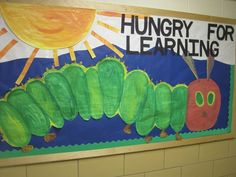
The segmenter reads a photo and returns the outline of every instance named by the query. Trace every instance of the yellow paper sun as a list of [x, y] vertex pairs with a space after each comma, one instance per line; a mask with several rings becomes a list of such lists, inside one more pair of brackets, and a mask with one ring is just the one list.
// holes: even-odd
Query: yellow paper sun
[[95, 16], [95, 10], [88, 9], [70, 8], [54, 7], [33, 5], [17, 4], [11, 3], [13, 4], [3, 4], [1, 10], [2, 8], [2, 14], [6, 22], [13, 32], [22, 40], [28, 44], [37, 48], [46, 49], [53, 49], [64, 48], [73, 46], [84, 38], [87, 34], [94, 20]]
[[[76, 61], [76, 56], [75, 56], [73, 47], [84, 39], [90, 31], [95, 19], [96, 11], [92, 9], [71, 8], [65, 7], [44, 6], [40, 5], [9, 3], [1, 3], [0, 6], [1, 14], [9, 27], [16, 36], [27, 44], [35, 48], [32, 52], [27, 61], [21, 73], [16, 82], [16, 84], [20, 84], [24, 78], [32, 63], [39, 49], [43, 49], [52, 50], [54, 59], [54, 65], [59, 67], [59, 61], [58, 57], [57, 50], [63, 48], [68, 48], [70, 55], [72, 61]], [[118, 56], [123, 57], [123, 54], [119, 50], [103, 37], [99, 35], [93, 30], [90, 34], [109, 48], [115, 52]], [[13, 40], [8, 44], [0, 51], [0, 58], [6, 54], [17, 42], [16, 40]], [[97, 21], [97, 25], [99, 25], [112, 31], [118, 33], [120, 30], [112, 26], [101, 21]], [[84, 40], [84, 45], [87, 49], [92, 59], [96, 57], [96, 56], [88, 41]], [[8, 32], [4, 27], [0, 32], [0, 36]]]

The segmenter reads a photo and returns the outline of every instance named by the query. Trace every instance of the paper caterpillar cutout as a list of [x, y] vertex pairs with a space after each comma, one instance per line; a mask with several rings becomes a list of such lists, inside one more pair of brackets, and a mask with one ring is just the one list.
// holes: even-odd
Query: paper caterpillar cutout
[[[161, 129], [161, 138], [167, 135], [165, 131], [169, 126], [176, 132], [176, 139], [181, 139], [179, 133], [186, 123], [189, 130], [194, 131], [206, 130], [214, 126], [219, 112], [221, 99], [220, 91], [217, 85], [213, 80], [209, 79], [211, 71], [213, 67], [213, 62], [208, 62], [208, 79], [198, 79], [192, 82], [188, 86], [184, 84], [179, 84], [173, 87], [165, 82], [161, 82], [155, 85], [144, 71], [140, 70], [127, 71], [125, 66], [122, 62], [115, 58], [108, 57], [98, 62], [96, 66], [87, 68], [79, 64], [67, 64], [59, 70], [53, 69], [45, 72], [42, 79], [31, 79], [24, 85], [13, 89], [5, 95], [5, 99], [0, 101], [0, 130], [5, 141], [10, 145], [14, 147], [24, 147], [28, 145], [32, 134], [38, 136], [45, 136], [49, 133], [51, 126], [62, 128], [64, 124], [64, 119], [69, 120], [74, 120], [78, 115], [87, 122], [90, 118], [99, 119], [105, 114], [109, 119], [118, 114], [127, 125], [124, 129], [125, 133], [130, 133], [130, 125], [135, 123], [136, 129], [139, 135], [147, 137], [154, 127]], [[192, 58], [187, 56], [183, 58], [197, 77]]]

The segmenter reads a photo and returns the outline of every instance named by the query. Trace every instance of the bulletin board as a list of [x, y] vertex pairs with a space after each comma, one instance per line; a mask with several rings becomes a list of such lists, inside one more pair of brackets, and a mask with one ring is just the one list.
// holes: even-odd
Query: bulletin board
[[1, 135], [0, 152], [0, 166], [16, 165], [83, 158], [159, 149], [233, 138], [235, 130], [235, 93], [235, 40], [236, 20], [154, 9], [111, 5], [82, 3], [78, 5], [62, 4], [58, 7], [52, 4], [0, 3], [0, 131]]

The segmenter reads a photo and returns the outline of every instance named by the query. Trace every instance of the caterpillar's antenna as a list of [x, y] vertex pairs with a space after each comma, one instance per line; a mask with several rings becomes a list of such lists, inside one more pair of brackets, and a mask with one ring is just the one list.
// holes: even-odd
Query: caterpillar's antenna
[[210, 79], [210, 76], [214, 66], [214, 63], [215, 59], [214, 58], [210, 53], [207, 60], [207, 79]]
[[195, 66], [193, 59], [191, 56], [190, 57], [188, 52], [186, 56], [184, 55], [182, 56], [184, 60], [189, 67], [192, 72], [197, 80], [198, 78], [198, 76]]

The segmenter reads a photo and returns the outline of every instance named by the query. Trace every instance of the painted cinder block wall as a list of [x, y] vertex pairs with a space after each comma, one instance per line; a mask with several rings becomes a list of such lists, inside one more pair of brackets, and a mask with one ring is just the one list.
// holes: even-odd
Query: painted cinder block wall
[[[94, 158], [61, 162], [39, 164], [33, 165], [27, 165], [14, 167], [0, 168], [0, 177], [236, 177], [236, 139], [209, 143], [199, 144], [195, 145], [173, 148], [135, 153], [126, 154]], [[136, 6], [147, 7], [186, 12], [222, 17], [232, 18], [236, 19], [236, 0], [129, 0], [115, 0], [111, 1], [105, 0], [88, 0], [92, 2], [98, 2]]]

